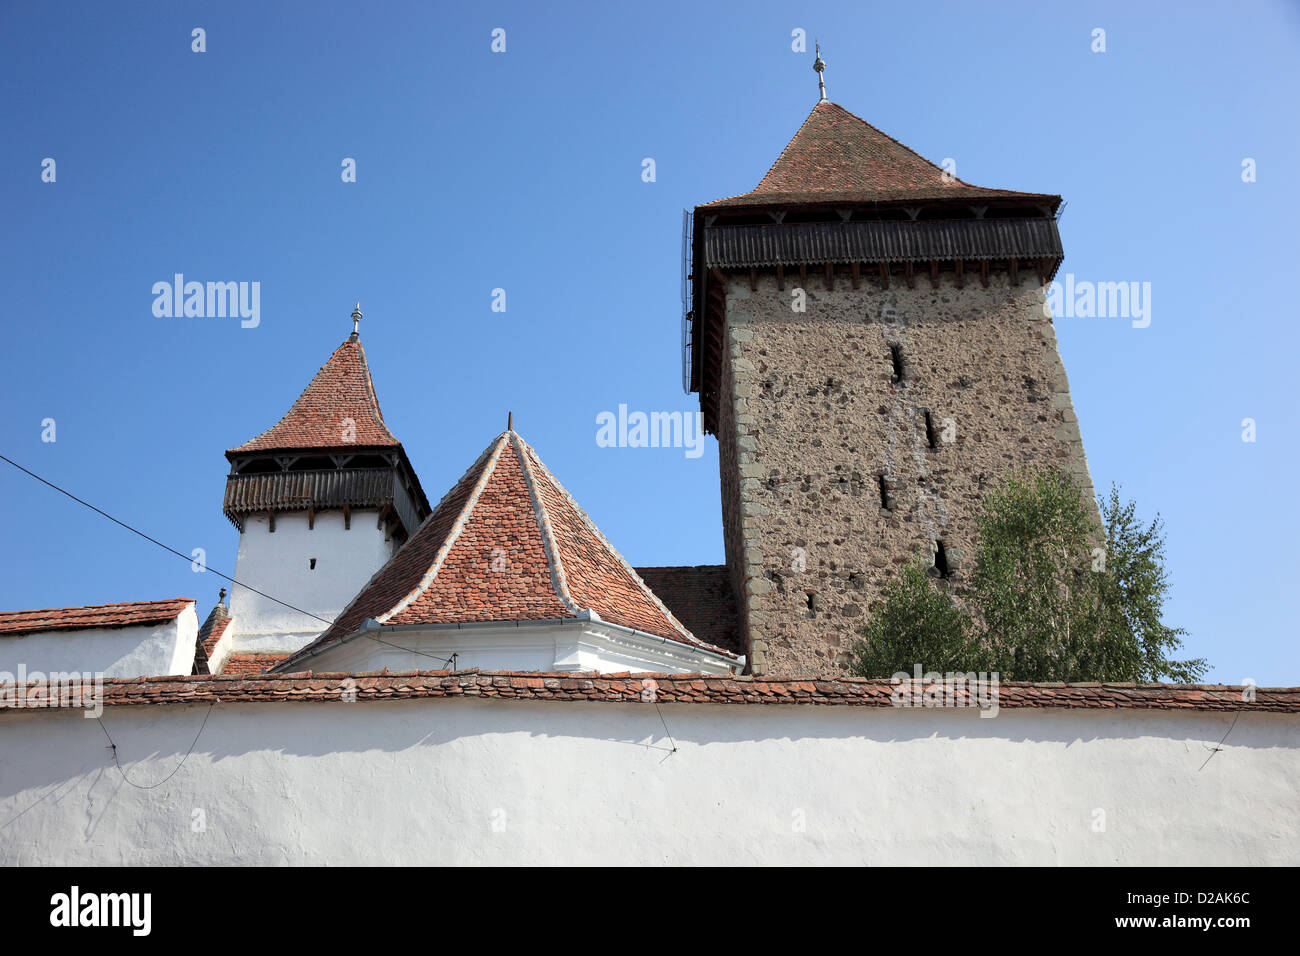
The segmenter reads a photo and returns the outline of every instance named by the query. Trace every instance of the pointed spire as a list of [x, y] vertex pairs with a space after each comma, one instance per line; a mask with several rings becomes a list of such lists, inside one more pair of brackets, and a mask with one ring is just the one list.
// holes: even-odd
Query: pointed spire
[[945, 170], [840, 106], [824, 99], [816, 103], [807, 118], [758, 185], [748, 193], [708, 203], [705, 207], [769, 206], [779, 204], [898, 201], [903, 200], [1017, 198], [1056, 206], [1060, 197], [978, 187], [945, 174]]
[[359, 323], [363, 315], [360, 309], [359, 301], [357, 302], [351, 315], [354, 324], [354, 328], [350, 338], [351, 341], [357, 341], [359, 338]]
[[[401, 446], [384, 422], [363, 348], [354, 332], [338, 347], [277, 424], [227, 454], [274, 450], [376, 447], [396, 448]], [[361, 316], [359, 308], [354, 314], [354, 322]]]
[[819, 93], [819, 102], [823, 102], [827, 101], [827, 97], [824, 82], [824, 73], [826, 66], [820, 55], [819, 42], [815, 42], [815, 61], [812, 68], [818, 73]]

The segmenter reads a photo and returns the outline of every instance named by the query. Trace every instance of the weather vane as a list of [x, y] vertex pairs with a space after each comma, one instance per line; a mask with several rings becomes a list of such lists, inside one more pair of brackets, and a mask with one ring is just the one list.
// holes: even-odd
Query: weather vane
[[826, 101], [827, 99], [824, 81], [824, 72], [826, 65], [820, 55], [819, 42], [815, 42], [815, 61], [812, 68], [818, 73], [818, 78], [820, 97], [820, 101]]

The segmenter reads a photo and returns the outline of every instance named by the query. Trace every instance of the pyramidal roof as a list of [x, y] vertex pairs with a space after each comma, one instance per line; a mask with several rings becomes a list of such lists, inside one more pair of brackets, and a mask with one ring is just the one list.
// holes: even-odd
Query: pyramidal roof
[[282, 671], [303, 657], [356, 633], [368, 618], [389, 626], [574, 619], [591, 614], [600, 620], [735, 658], [734, 653], [698, 640], [668, 610], [613, 547], [519, 435], [510, 429], [494, 440], [401, 549], [373, 577], [336, 620], [315, 642], [290, 657]]
[[944, 175], [944, 170], [837, 104], [820, 100], [760, 183], [751, 192], [709, 203], [705, 207], [721, 207], [830, 202], [861, 202], [951, 199], [975, 200], [982, 199], [1013, 198], [1059, 201], [1057, 196], [978, 187]]
[[286, 414], [271, 428], [236, 448], [229, 450], [227, 454], [280, 450], [344, 447], [401, 447], [399, 442], [384, 423], [363, 348], [355, 334], [343, 342], [316, 374]]

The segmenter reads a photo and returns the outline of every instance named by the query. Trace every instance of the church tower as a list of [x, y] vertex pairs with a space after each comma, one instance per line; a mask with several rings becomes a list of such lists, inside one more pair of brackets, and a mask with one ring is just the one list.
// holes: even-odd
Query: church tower
[[824, 97], [820, 100], [760, 183], [748, 193], [695, 207], [686, 252], [685, 387], [698, 393], [706, 429], [719, 440], [726, 555], [755, 674], [831, 674], [844, 671], [850, 645], [897, 567], [918, 556], [959, 589], [970, 568], [974, 521], [984, 489], [1016, 465], [1054, 465], [1078, 476], [1096, 510], [1089, 472], [1044, 290], [1064, 258], [1056, 220], [1060, 196], [973, 187]]
[[359, 336], [360, 306], [353, 312], [354, 332], [336, 349], [278, 424], [225, 454], [231, 467], [225, 490], [224, 513], [241, 533], [229, 610], [231, 639], [223, 655], [282, 654], [296, 651], [318, 636], [429, 514], [430, 506], [400, 442], [385, 425]]

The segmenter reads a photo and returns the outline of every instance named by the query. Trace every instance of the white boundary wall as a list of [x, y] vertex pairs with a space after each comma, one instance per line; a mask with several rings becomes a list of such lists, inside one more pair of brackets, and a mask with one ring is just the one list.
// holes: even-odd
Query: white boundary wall
[[[819, 864], [1299, 864], [1300, 854], [1300, 715], [1242, 714], [1220, 751], [1207, 761], [1235, 715], [1195, 711], [1003, 709], [991, 720], [974, 710], [760, 705], [660, 705], [678, 750], [670, 752], [659, 716], [651, 705], [441, 699], [385, 702], [215, 705], [193, 754], [169, 782], [148, 791], [127, 786], [111, 764], [101, 728], [77, 711], [0, 713], [0, 864]], [[106, 708], [103, 720], [133, 781], [148, 786], [167, 776], [190, 747], [209, 705]]]

